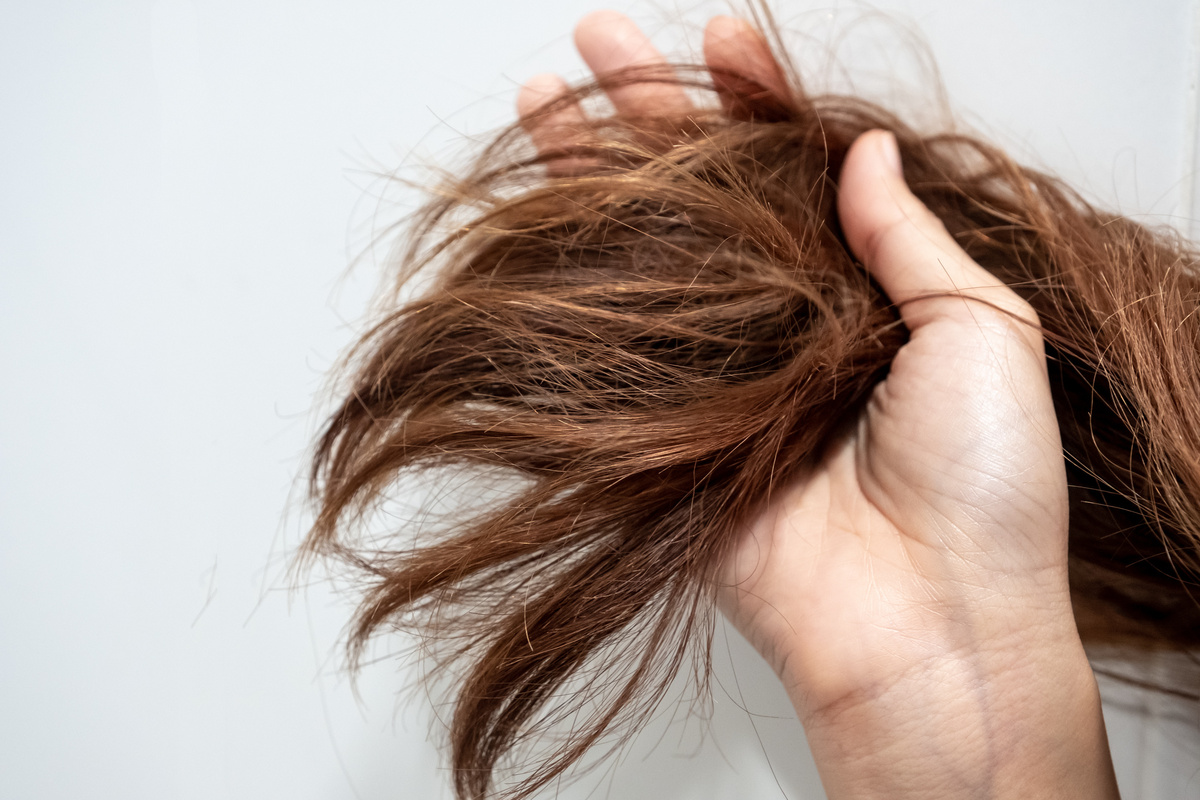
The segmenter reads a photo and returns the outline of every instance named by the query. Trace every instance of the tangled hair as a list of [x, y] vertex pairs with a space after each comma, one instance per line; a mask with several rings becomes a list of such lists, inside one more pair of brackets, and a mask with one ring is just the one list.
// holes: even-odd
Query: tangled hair
[[[441, 668], [453, 668], [456, 692], [450, 729], [455, 789], [459, 798], [528, 797], [599, 744], [619, 742], [655, 708], [677, 671], [689, 665], [706, 677], [719, 567], [773, 490], [804, 472], [885, 376], [907, 333], [895, 308], [849, 251], [835, 212], [839, 173], [851, 142], [868, 129], [891, 129], [898, 139], [908, 183], [971, 257], [1026, 298], [1041, 319], [1070, 483], [1070, 581], [1077, 623], [1084, 641], [1139, 652], [1193, 652], [1200, 643], [1200, 606], [1191, 591], [1200, 573], [1200, 282], [1195, 249], [1176, 235], [1096, 210], [1053, 177], [1020, 166], [995, 147], [960, 134], [922, 135], [876, 105], [847, 96], [774, 95], [744, 75], [689, 69], [671, 79], [725, 101], [681, 118], [602, 117], [583, 124], [571, 146], [533, 156], [519, 127], [505, 131], [462, 178], [448, 182], [420, 215], [403, 254], [402, 280], [431, 269], [436, 280], [414, 300], [393, 303], [347, 357], [348, 391], [320, 437], [311, 465], [317, 515], [304, 554], [341, 560], [364, 580], [365, 592], [348, 636], [355, 661], [375, 634], [400, 628], [433, 643]], [[447, 474], [512, 477], [501, 500], [477, 506], [438, 530], [365, 535], [363, 521], [395, 495], [401, 480]], [[499, 781], [517, 751], [548, 734], [560, 737], [551, 751]], [[575, 90], [562, 104], [595, 96], [616, 84], [669, 78], [627, 72]]]

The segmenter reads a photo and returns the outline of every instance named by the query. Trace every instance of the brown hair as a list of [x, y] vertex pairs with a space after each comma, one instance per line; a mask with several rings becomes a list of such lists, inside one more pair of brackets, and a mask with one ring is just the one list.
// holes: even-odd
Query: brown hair
[[[1077, 622], [1084, 641], [1142, 651], [1191, 651], [1200, 644], [1200, 606], [1190, 591], [1200, 572], [1200, 286], [1195, 249], [1176, 235], [1096, 210], [1056, 179], [1018, 165], [996, 148], [963, 134], [922, 135], [877, 106], [846, 96], [774, 95], [743, 75], [694, 71], [682, 82], [722, 97], [725, 106], [677, 119], [610, 117], [589, 122], [572, 147], [531, 157], [518, 126], [500, 135], [463, 178], [447, 182], [418, 218], [402, 254], [402, 281], [431, 268], [437, 280], [416, 299], [390, 306], [346, 358], [347, 391], [318, 441], [311, 470], [317, 516], [303, 552], [340, 558], [367, 582], [349, 638], [352, 661], [379, 631], [402, 628], [434, 643], [440, 666], [461, 668], [450, 730], [457, 796], [529, 796], [599, 743], [616, 741], [645, 718], [680, 668], [690, 663], [704, 679], [718, 566], [774, 488], [801, 473], [864, 402], [907, 337], [898, 314], [847, 249], [835, 211], [839, 171], [850, 144], [869, 128], [895, 132], [910, 186], [972, 257], [1027, 299], [1042, 321], [1070, 484], [1070, 577]], [[382, 539], [362, 535], [365, 519], [396, 493], [405, 476], [435, 476], [444, 471], [512, 475], [503, 496], [412, 542], [401, 529]], [[503, 759], [565, 720], [570, 728], [554, 750], [502, 790], [495, 783]], [[666, 78], [628, 72], [576, 90], [561, 105], [595, 95], [617, 83]]]

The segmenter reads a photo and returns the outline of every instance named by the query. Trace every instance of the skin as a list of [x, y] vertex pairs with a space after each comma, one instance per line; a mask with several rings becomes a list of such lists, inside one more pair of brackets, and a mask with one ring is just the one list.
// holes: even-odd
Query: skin
[[[838, 211], [850, 247], [900, 309], [911, 336], [854, 429], [827, 453], [818, 468], [780, 494], [747, 533], [725, 570], [721, 609], [777, 672], [802, 720], [829, 798], [1117, 798], [1096, 684], [1074, 624], [1067, 581], [1067, 494], [1066, 475], [1037, 317], [1024, 301], [967, 257], [932, 213], [907, 189], [892, 135], [873, 130], [854, 142], [840, 176]], [[574, 34], [579, 52], [596, 75], [631, 66], [665, 65], [663, 57], [628, 18], [605, 10], [584, 18]], [[718, 16], [706, 27], [705, 56], [710, 68], [736, 68], [782, 96], [789, 90], [764, 40], [745, 21]], [[678, 87], [662, 84], [625, 87], [609, 94], [618, 114], [689, 109], [688, 100]], [[526, 124], [539, 149], [561, 146], [583, 111], [570, 106]], [[517, 105], [524, 119], [566, 89], [560, 77], [542, 74], [524, 86]]]

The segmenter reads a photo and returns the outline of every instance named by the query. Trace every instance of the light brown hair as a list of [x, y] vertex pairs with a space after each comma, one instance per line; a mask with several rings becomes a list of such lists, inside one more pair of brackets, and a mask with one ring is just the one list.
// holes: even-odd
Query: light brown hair
[[[1200, 286], [1196, 250], [1179, 236], [1096, 210], [1051, 176], [1021, 167], [995, 147], [963, 134], [922, 135], [880, 107], [846, 96], [774, 95], [743, 75], [680, 69], [678, 79], [723, 101], [683, 118], [602, 117], [576, 132], [576, 146], [532, 156], [519, 126], [501, 134], [462, 178], [447, 182], [416, 220], [401, 258], [403, 279], [434, 269], [436, 282], [415, 299], [389, 308], [346, 358], [346, 395], [320, 436], [311, 467], [316, 516], [304, 555], [338, 558], [366, 582], [348, 642], [355, 661], [375, 634], [398, 628], [439, 644], [440, 666], [461, 670], [450, 728], [455, 789], [460, 798], [526, 797], [560, 774], [596, 744], [620, 739], [644, 718], [683, 665], [706, 674], [718, 568], [770, 493], [808, 468], [884, 376], [907, 335], [897, 312], [847, 249], [835, 211], [839, 171], [850, 144], [867, 129], [894, 131], [910, 186], [972, 257], [1027, 299], [1041, 318], [1070, 484], [1070, 579], [1078, 628], [1086, 643], [1190, 653], [1200, 644], [1200, 607], [1192, 593], [1200, 570]], [[360, 539], [361, 522], [407, 477], [448, 469], [514, 475], [510, 493], [434, 534]], [[567, 738], [500, 790], [496, 772], [511, 751], [575, 715]], [[595, 95], [616, 83], [667, 78], [628, 72], [575, 90], [561, 105]]]

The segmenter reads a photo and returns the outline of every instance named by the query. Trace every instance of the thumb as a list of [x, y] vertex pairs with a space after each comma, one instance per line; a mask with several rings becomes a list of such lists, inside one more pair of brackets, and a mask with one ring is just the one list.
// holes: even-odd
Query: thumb
[[[948, 319], [978, 325], [985, 320], [1016, 317], [1032, 325], [1016, 325], [1020, 336], [1041, 345], [1036, 313], [1018, 295], [968, 256], [950, 235], [939, 219], [912, 193], [903, 178], [900, 155], [893, 133], [876, 129], [860, 136], [849, 149], [839, 180], [838, 214], [850, 247], [896, 305], [911, 332], [935, 320]], [[983, 301], [975, 304], [965, 297]]]

